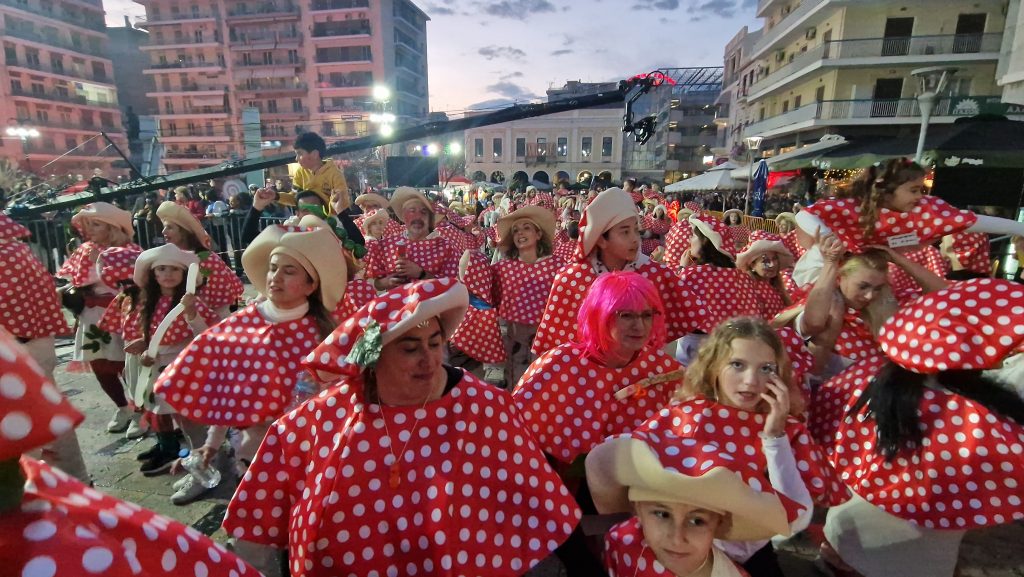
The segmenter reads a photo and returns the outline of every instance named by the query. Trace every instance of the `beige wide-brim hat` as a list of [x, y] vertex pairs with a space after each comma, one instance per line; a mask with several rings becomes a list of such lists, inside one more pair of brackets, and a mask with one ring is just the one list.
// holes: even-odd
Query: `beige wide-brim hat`
[[760, 540], [791, 533], [788, 510], [764, 479], [765, 488], [759, 491], [747, 484], [739, 474], [721, 464], [728, 459], [719, 459], [715, 465], [692, 476], [664, 466], [655, 451], [644, 441], [627, 435], [606, 439], [591, 451], [585, 461], [587, 479], [598, 512], [604, 514], [633, 512], [632, 502], [656, 502], [683, 503], [722, 514], [731, 514], [731, 528], [720, 538], [738, 541]]
[[110, 203], [102, 202], [95, 202], [85, 206], [71, 218], [72, 225], [80, 231], [84, 231], [85, 224], [89, 221], [94, 220], [106, 223], [112, 226], [119, 228], [127, 234], [130, 238], [134, 237], [134, 231], [132, 217], [131, 213], [120, 209]]
[[722, 221], [727, 223], [728, 217], [732, 212], [738, 215], [741, 223], [743, 222], [743, 218], [744, 214], [741, 210], [737, 209], [729, 209], [723, 213]]
[[511, 235], [511, 230], [517, 221], [526, 220], [535, 225], [552, 248], [556, 224], [554, 216], [548, 209], [535, 205], [529, 205], [521, 208], [503, 217], [499, 218], [496, 224], [497, 230], [498, 246], [500, 250], [506, 251], [511, 248], [513, 241]]
[[138, 287], [146, 287], [149, 273], [154, 267], [164, 265], [175, 266], [187, 270], [191, 264], [199, 264], [199, 258], [195, 253], [183, 250], [170, 243], [144, 251], [137, 258], [133, 275], [133, 280]]
[[375, 211], [363, 219], [362, 225], [365, 235], [369, 236], [370, 227], [373, 225], [378, 223], [386, 225], [390, 217], [386, 209], [381, 209]]
[[417, 189], [410, 187], [399, 187], [394, 192], [391, 198], [390, 206], [399, 219], [402, 220], [402, 207], [410, 200], [418, 200], [433, 213], [435, 212], [433, 205], [425, 195]]
[[780, 269], [785, 269], [793, 266], [794, 262], [794, 258], [792, 254], [780, 240], [760, 238], [752, 241], [736, 256], [736, 264], [737, 268], [743, 271], [748, 271], [753, 263], [764, 253], [773, 252], [778, 255]]
[[[693, 214], [687, 219], [691, 226], [700, 230], [702, 234], [708, 238], [719, 252], [725, 254], [735, 261], [736, 257], [736, 251], [734, 246], [732, 246], [732, 237], [723, 221], [715, 220], [711, 215], [705, 214]], [[727, 236], [731, 239], [729, 243], [724, 243], [723, 238]]]
[[580, 235], [579, 239], [582, 249], [582, 256], [590, 255], [597, 243], [597, 239], [605, 232], [625, 220], [639, 217], [636, 205], [628, 193], [620, 188], [614, 187], [604, 190], [599, 194], [586, 206], [579, 224]]
[[323, 305], [329, 311], [333, 311], [343, 296], [348, 278], [347, 266], [342, 266], [346, 257], [340, 241], [328, 227], [311, 229], [274, 225], [268, 227], [249, 244], [242, 256], [242, 265], [247, 277], [260, 294], [267, 295], [266, 279], [271, 257], [275, 254], [284, 254], [297, 260], [309, 275], [318, 282]]
[[794, 213], [790, 212], [782, 212], [775, 217], [774, 221], [777, 225], [781, 225], [782, 221], [787, 221], [791, 224], [791, 229], [796, 229], [796, 217]]
[[367, 193], [358, 196], [355, 200], [355, 205], [366, 211], [363, 204], [370, 203], [375, 204], [377, 208], [384, 208], [388, 207], [389, 203], [388, 199], [381, 195], [376, 193]]
[[208, 249], [211, 247], [211, 240], [209, 235], [202, 226], [200, 222], [194, 217], [188, 209], [171, 201], [164, 201], [159, 206], [156, 213], [159, 219], [165, 224], [169, 222], [192, 233], [198, 240], [202, 246]]

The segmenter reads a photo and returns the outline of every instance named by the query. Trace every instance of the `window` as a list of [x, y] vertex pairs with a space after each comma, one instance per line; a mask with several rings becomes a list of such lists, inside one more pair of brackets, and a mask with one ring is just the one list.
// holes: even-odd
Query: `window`
[[500, 159], [503, 155], [503, 142], [501, 138], [494, 138], [492, 141], [492, 150], [494, 159]]
[[28, 63], [29, 67], [38, 68], [40, 65], [39, 53], [38, 50], [30, 49], [26, 49], [25, 54], [27, 64]]
[[204, 39], [203, 38], [203, 31], [201, 30], [195, 30], [193, 34], [195, 43], [203, 43]]
[[484, 154], [484, 142], [482, 138], [475, 138], [474, 141], [474, 156], [477, 158], [482, 158]]
[[516, 158], [522, 158], [526, 156], [526, 138], [516, 138], [515, 143], [515, 150]]
[[784, 114], [788, 112], [789, 110], [789, 106], [790, 104], [788, 100], [787, 100], [783, 102], [782, 107], [782, 113]]
[[48, 122], [49, 119], [47, 110], [37, 109], [36, 113], [36, 117], [39, 122], [44, 123]]
[[793, 108], [795, 109], [800, 108], [802, 101], [802, 96], [795, 96], [794, 99], [793, 104]]
[[593, 137], [583, 137], [581, 141], [581, 153], [584, 158], [588, 158], [592, 155], [593, 143]]
[[602, 157], [611, 157], [613, 149], [613, 141], [612, 137], [602, 137]]
[[558, 137], [556, 141], [557, 152], [557, 156], [562, 157], [567, 157], [568, 153], [568, 146], [566, 137]]
[[277, 104], [277, 100], [269, 100], [267, 103], [267, 112], [271, 113], [275, 113], [278, 112]]
[[303, 112], [303, 102], [301, 98], [293, 98], [292, 101], [293, 108], [293, 112]]

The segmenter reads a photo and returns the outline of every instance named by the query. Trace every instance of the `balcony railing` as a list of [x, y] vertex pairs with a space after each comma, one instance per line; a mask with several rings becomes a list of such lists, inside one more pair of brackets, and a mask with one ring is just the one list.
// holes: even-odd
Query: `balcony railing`
[[369, 8], [369, 0], [313, 0], [310, 6], [312, 11], [341, 10], [348, 9]]
[[377, 107], [373, 105], [366, 105], [362, 106], [354, 104], [352, 105], [321, 105], [318, 109], [320, 113], [350, 113], [354, 115], [361, 115], [368, 112], [372, 112]]
[[371, 27], [367, 23], [366, 25], [345, 27], [327, 28], [315, 28], [311, 37], [318, 38], [338, 37], [368, 35], [371, 35]]
[[864, 58], [925, 57], [938, 55], [999, 54], [1003, 36], [999, 33], [987, 34], [926, 35], [922, 36], [856, 39], [831, 41], [822, 43], [805, 52], [795, 55], [787, 62], [756, 81], [750, 88], [750, 92], [756, 92], [771, 83], [795, 73], [819, 61], [833, 63], [843, 60]]
[[200, 92], [224, 92], [228, 89], [223, 85], [202, 85], [195, 83], [190, 83], [179, 86], [163, 85], [155, 88], [152, 92], [157, 93], [170, 93], [187, 92], [191, 93]]
[[203, 151], [181, 151], [167, 150], [164, 154], [165, 158], [174, 159], [190, 159], [213, 160], [219, 160], [222, 155], [215, 150]]
[[157, 113], [157, 116], [185, 116], [208, 115], [221, 115], [230, 114], [231, 110], [230, 107], [221, 105], [217, 106], [187, 107], [180, 109], [167, 109], [165, 108], [163, 112]]
[[[782, 35], [786, 33], [793, 24], [801, 20], [824, 3], [831, 0], [803, 0], [800, 4], [783, 17], [771, 30], [765, 30], [764, 34], [760, 40], [756, 42], [751, 52], [751, 56], [756, 57], [764, 50], [772, 46]], [[761, 0], [759, 10], [770, 0]]]
[[48, 35], [44, 35], [37, 32], [20, 27], [16, 27], [8, 24], [2, 30], [7, 35], [44, 44], [48, 46], [64, 49], [79, 53], [92, 55], [103, 58], [107, 58], [102, 48], [88, 45], [80, 42], [77, 44], [52, 34]]
[[140, 26], [145, 25], [159, 25], [167, 23], [176, 23], [184, 21], [212, 19], [216, 19], [217, 15], [210, 12], [198, 12], [194, 13], [190, 12], [189, 13], [167, 14], [156, 18], [141, 16], [136, 17], [136, 21]]
[[102, 150], [85, 150], [82, 148], [76, 148], [73, 152], [69, 152], [70, 149], [36, 143], [30, 141], [25, 144], [25, 150], [26, 154], [65, 155], [65, 158], [70, 157], [117, 157], [116, 152], [110, 149]]
[[212, 67], [217, 68], [221, 68], [224, 66], [218, 62], [211, 62], [187, 60], [188, 61], [180, 61], [164, 63], [153, 63], [148, 66], [149, 69], [157, 69], [161, 70], [166, 69], [180, 69], [203, 68], [208, 68]]
[[25, 118], [17, 120], [24, 125], [49, 128], [96, 132], [103, 131], [115, 137], [123, 128], [109, 124], [82, 123], [84, 122], [65, 121], [57, 119], [50, 119], [42, 120], [38, 118]]
[[281, 66], [288, 67], [303, 66], [305, 63], [305, 59], [301, 57], [291, 59], [273, 59], [268, 62], [262, 60], [245, 62], [247, 61], [238, 61], [233, 65], [240, 67], [260, 67]]
[[[790, 125], [814, 120], [831, 121], [856, 120], [860, 119], [913, 118], [921, 117], [917, 99], [913, 98], [894, 99], [828, 100], [809, 104], [785, 113], [770, 117], [747, 126], [745, 130], [747, 134], [757, 135]], [[933, 114], [934, 117], [950, 116], [951, 100], [947, 98], [939, 101]], [[989, 98], [985, 96], [974, 96], [980, 100]]]
[[103, 17], [99, 14], [72, 13], [65, 9], [58, 11], [54, 9], [46, 10], [38, 6], [23, 4], [14, 4], [13, 7], [20, 10], [49, 18], [91, 30], [105, 33], [106, 27]]
[[268, 2], [256, 8], [249, 8], [244, 4], [240, 5], [235, 8], [228, 11], [228, 16], [232, 18], [259, 17], [276, 16], [297, 16], [299, 11], [298, 6], [290, 4], [279, 5], [275, 2]]
[[173, 131], [165, 129], [160, 132], [161, 137], [177, 138], [186, 137], [216, 137], [233, 138], [233, 132], [230, 128], [217, 130], [196, 128], [191, 130], [179, 128]]
[[20, 67], [41, 72], [104, 83], [113, 84], [113, 79], [106, 75], [99, 75], [88, 73], [80, 66], [72, 66], [67, 68], [61, 67], [54, 67], [50, 65], [45, 65], [41, 63], [32, 63], [12, 58], [6, 58], [6, 66]]
[[252, 44], [264, 42], [289, 42], [300, 41], [303, 35], [280, 32], [263, 32], [257, 33], [231, 34], [229, 42], [231, 46]]
[[35, 91], [27, 91], [23, 89], [12, 88], [12, 96], [28, 97], [75, 104], [118, 109], [118, 104], [115, 102], [107, 102], [90, 99], [84, 96], [70, 94], [66, 95], [51, 91], [49, 92], [43, 91], [39, 92]]
[[245, 83], [237, 85], [236, 90], [246, 92], [267, 90], [268, 92], [273, 90], [280, 91], [305, 90], [309, 87], [305, 82], [285, 81], [276, 82], [269, 80], [251, 80]]

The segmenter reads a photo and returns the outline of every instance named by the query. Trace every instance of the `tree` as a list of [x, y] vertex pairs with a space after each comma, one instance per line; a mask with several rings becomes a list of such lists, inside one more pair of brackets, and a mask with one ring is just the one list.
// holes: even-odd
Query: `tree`
[[457, 176], [464, 176], [466, 165], [465, 156], [446, 149], [439, 159], [439, 181], [442, 189], [446, 188], [453, 178]]

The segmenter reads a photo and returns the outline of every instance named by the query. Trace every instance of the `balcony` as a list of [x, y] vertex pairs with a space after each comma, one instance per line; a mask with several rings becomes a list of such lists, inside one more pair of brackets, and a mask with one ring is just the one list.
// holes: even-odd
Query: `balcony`
[[48, 146], [28, 141], [25, 145], [25, 153], [31, 158], [43, 159], [48, 157], [61, 156], [65, 160], [91, 160], [99, 158], [119, 158], [116, 152], [111, 149], [107, 149], [98, 151], [87, 151], [77, 147], [72, 153], [71, 149], [54, 146]]
[[220, 38], [214, 38], [201, 42], [197, 42], [193, 39], [184, 37], [168, 38], [158, 40], [150, 36], [149, 43], [138, 47], [142, 51], [174, 50], [178, 51], [186, 49], [220, 48]]
[[220, 164], [225, 155], [215, 150], [200, 151], [194, 150], [185, 151], [165, 150], [162, 161], [166, 164], [170, 164], [179, 165], [183, 164], [190, 165], [213, 165]]
[[206, 106], [202, 107], [185, 107], [180, 110], [165, 110], [164, 112], [152, 115], [161, 120], [181, 120], [194, 119], [211, 120], [228, 118], [230, 114], [230, 108], [223, 106]]
[[95, 134], [101, 131], [108, 133], [112, 139], [117, 139], [120, 133], [123, 129], [119, 126], [109, 125], [97, 125], [93, 123], [86, 124], [81, 122], [65, 121], [58, 119], [50, 119], [42, 120], [38, 118], [26, 118], [17, 120], [25, 125], [41, 128], [54, 129], [60, 131], [68, 131]]
[[148, 18], [144, 16], [136, 17], [137, 27], [147, 29], [154, 26], [209, 22], [215, 22], [218, 16], [211, 12], [195, 12], [197, 13], [171, 14], [155, 18]]
[[11, 95], [16, 98], [20, 97], [46, 100], [88, 106], [117, 109], [119, 105], [115, 102], [107, 102], [89, 99], [84, 96], [58, 93], [53, 91], [28, 91], [11, 87]]
[[[744, 129], [747, 135], [775, 136], [820, 126], [869, 125], [913, 124], [920, 123], [920, 112], [917, 99], [913, 98], [894, 99], [828, 100], [809, 104], [788, 112], [750, 124]], [[951, 109], [951, 99], [945, 98], [937, 103], [931, 122], [936, 123], [950, 123], [957, 117]], [[969, 97], [981, 101], [994, 97], [984, 96]]]
[[9, 68], [18, 69], [22, 69], [28, 73], [40, 73], [67, 78], [73, 78], [111, 85], [114, 85], [113, 79], [109, 76], [105, 75], [99, 75], [87, 73], [83, 67], [73, 65], [69, 68], [55, 67], [36, 62], [29, 62], [12, 58], [8, 58], [5, 63]]
[[239, 61], [234, 63], [234, 66], [247, 69], [255, 68], [280, 67], [292, 68], [305, 66], [305, 58], [298, 57], [293, 59], [272, 59], [269, 61], [259, 60], [261, 61]]
[[278, 94], [300, 92], [307, 92], [308, 86], [305, 82], [287, 81], [283, 80], [263, 79], [258, 80], [252, 79], [245, 83], [236, 86], [236, 92], [240, 93], [259, 93], [259, 96], [266, 96], [270, 94]]
[[300, 46], [303, 38], [301, 35], [282, 32], [262, 32], [258, 33], [246, 33], [238, 34], [232, 33], [229, 42], [229, 47], [233, 50], [263, 50], [279, 48], [288, 48]]
[[558, 150], [557, 143], [547, 143], [545, 144], [527, 144], [527, 148], [525, 162], [525, 166], [532, 166], [554, 164], [566, 161], [568, 157], [562, 156], [558, 156]]
[[3, 33], [9, 36], [35, 42], [41, 44], [43, 48], [48, 49], [57, 48], [80, 54], [86, 54], [106, 59], [109, 59], [104, 53], [103, 49], [98, 46], [91, 46], [66, 40], [58, 36], [52, 35], [43, 35], [32, 30], [20, 27], [16, 27], [9, 24], [2, 29]]
[[216, 62], [211, 62], [187, 60], [188, 61], [181, 61], [165, 63], [156, 63], [143, 70], [143, 74], [154, 74], [168, 72], [177, 72], [183, 70], [189, 70], [193, 72], [218, 72], [223, 70], [223, 65]]
[[[750, 54], [751, 59], [760, 58], [769, 49], [788, 36], [797, 32], [803, 35], [803, 28], [808, 24], [808, 20], [811, 16], [819, 14], [825, 6], [833, 2], [833, 0], [802, 0], [802, 2], [777, 23], [774, 28], [765, 31], [760, 40], [756, 42]], [[758, 15], [762, 14], [761, 10], [775, 0], [759, 0]]]
[[297, 5], [287, 4], [279, 6], [274, 2], [268, 2], [257, 8], [251, 8], [244, 4], [238, 6], [228, 11], [227, 20], [235, 22], [251, 22], [299, 19], [299, 9]]
[[373, 105], [365, 105], [361, 106], [357, 104], [351, 105], [321, 105], [318, 109], [319, 112], [323, 114], [333, 114], [337, 113], [348, 114], [361, 118], [365, 114], [373, 112], [377, 107]]
[[942, 64], [998, 60], [1003, 37], [1001, 33], [987, 34], [939, 35], [841, 40], [825, 42], [805, 52], [791, 56], [790, 60], [764, 77], [758, 79], [749, 88], [750, 98], [755, 100], [770, 92], [826, 67], [907, 66], [925, 66]]
[[167, 143], [179, 142], [184, 143], [207, 142], [230, 142], [234, 136], [231, 128], [218, 130], [196, 128], [191, 130], [185, 129], [179, 129], [172, 132], [168, 130], [161, 130], [160, 136], [160, 140]]
[[51, 7], [50, 9], [44, 9], [40, 6], [36, 6], [25, 4], [7, 4], [7, 8], [12, 8], [27, 13], [32, 14], [56, 21], [65, 24], [69, 24], [86, 30], [93, 33], [105, 33], [106, 27], [104, 20], [101, 13], [76, 13], [63, 8], [59, 12]]
[[369, 0], [313, 0], [310, 5], [311, 12], [357, 9], [365, 9], [369, 7]]
[[147, 93], [146, 96], [151, 98], [165, 96], [179, 96], [185, 94], [192, 96], [214, 96], [224, 94], [227, 90], [226, 86], [222, 85], [202, 85], [195, 83], [190, 83], [179, 86], [174, 86], [168, 85], [159, 87], [152, 92]]
[[321, 26], [320, 23], [316, 24], [311, 35], [314, 39], [320, 39], [355, 36], [367, 36], [371, 35], [371, 28], [368, 20], [362, 20], [358, 24], [344, 23], [331, 23], [331, 26]]

